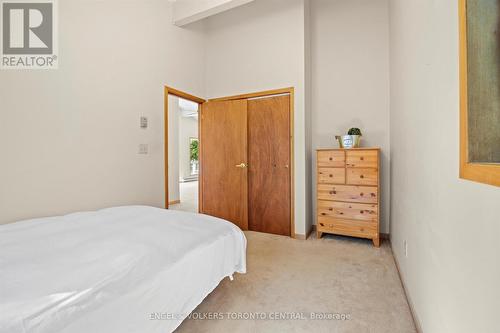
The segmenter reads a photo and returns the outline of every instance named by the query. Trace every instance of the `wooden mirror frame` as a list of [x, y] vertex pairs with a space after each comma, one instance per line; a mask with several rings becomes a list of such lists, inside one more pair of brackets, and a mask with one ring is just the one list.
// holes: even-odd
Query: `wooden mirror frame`
[[459, 0], [459, 18], [460, 54], [460, 178], [473, 181], [492, 185], [496, 186], [500, 186], [500, 164], [474, 163], [469, 163], [468, 148], [468, 90], [467, 77], [468, 73], [467, 52], [467, 0]]

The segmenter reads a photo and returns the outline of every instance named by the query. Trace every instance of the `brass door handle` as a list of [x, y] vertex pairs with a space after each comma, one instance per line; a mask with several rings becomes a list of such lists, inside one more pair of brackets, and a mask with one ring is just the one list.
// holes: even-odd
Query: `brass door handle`
[[249, 166], [247, 164], [243, 163], [236, 165], [237, 168], [246, 168]]

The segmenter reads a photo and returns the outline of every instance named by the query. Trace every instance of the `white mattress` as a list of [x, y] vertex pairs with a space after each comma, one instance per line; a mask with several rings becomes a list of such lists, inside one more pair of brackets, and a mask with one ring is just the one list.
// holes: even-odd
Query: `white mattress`
[[[55, 217], [31, 220], [0, 226], [0, 332], [16, 333], [21, 332], [107, 332], [171, 332], [183, 321], [183, 315], [189, 314], [219, 283], [223, 278], [236, 272], [246, 273], [246, 239], [241, 230], [230, 222], [208, 216], [141, 206], [127, 206]], [[152, 320], [151, 313], [162, 320]]]

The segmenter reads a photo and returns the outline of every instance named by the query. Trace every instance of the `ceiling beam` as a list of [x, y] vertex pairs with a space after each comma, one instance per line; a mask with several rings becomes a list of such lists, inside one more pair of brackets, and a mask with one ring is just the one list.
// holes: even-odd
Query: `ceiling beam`
[[173, 3], [173, 20], [175, 25], [179, 26], [183, 26], [208, 17], [254, 1], [255, 0], [178, 0]]

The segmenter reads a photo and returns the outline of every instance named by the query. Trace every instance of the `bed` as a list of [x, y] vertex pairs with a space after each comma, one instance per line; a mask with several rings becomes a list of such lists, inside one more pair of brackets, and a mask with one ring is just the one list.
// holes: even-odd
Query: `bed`
[[36, 219], [0, 226], [0, 332], [16, 333], [21, 332], [121, 332], [170, 332], [176, 329], [187, 315], [226, 277], [231, 277], [235, 272], [246, 273], [246, 239], [242, 231], [232, 223], [211, 216], [142, 206], [125, 206], [90, 212], [75, 213], [64, 216]]

